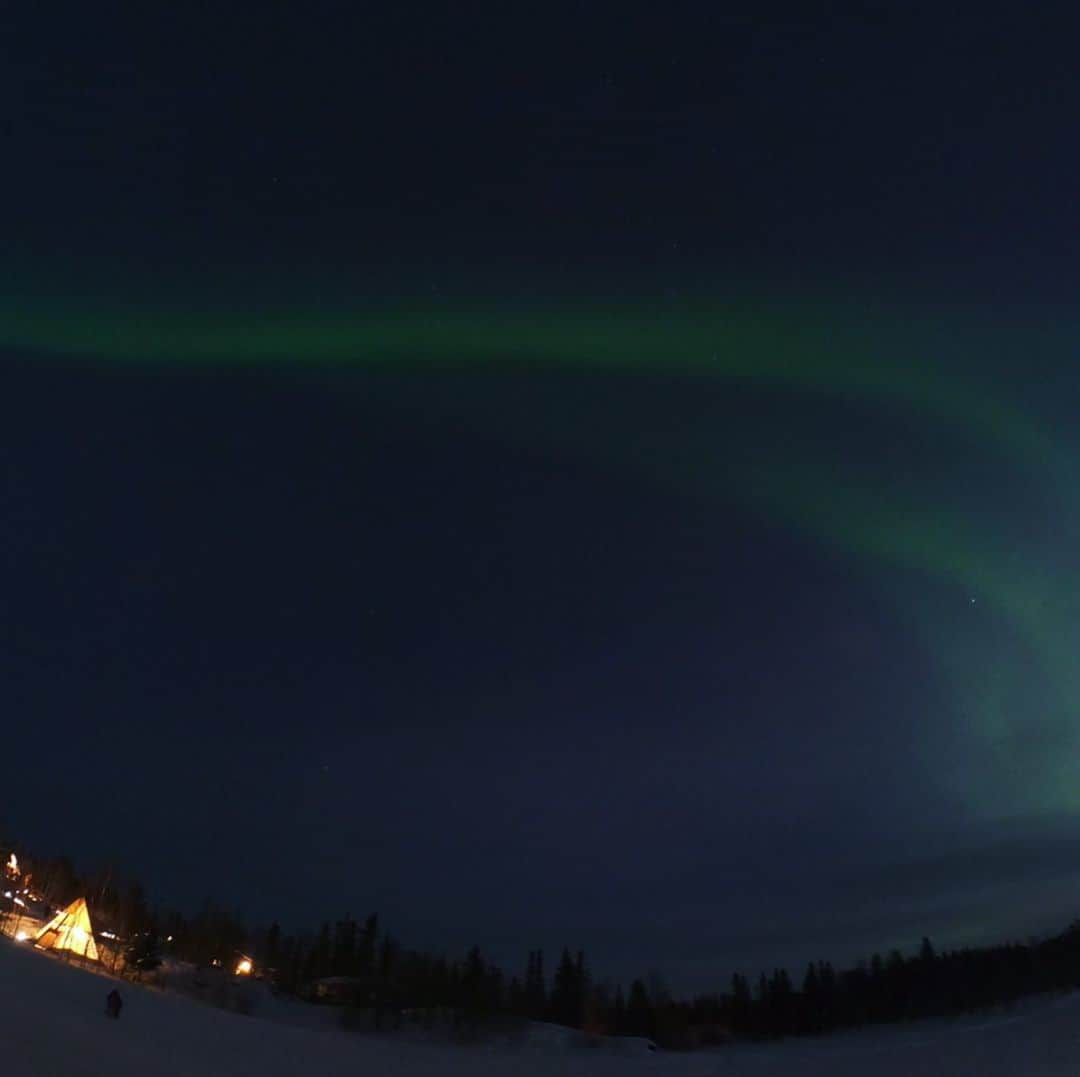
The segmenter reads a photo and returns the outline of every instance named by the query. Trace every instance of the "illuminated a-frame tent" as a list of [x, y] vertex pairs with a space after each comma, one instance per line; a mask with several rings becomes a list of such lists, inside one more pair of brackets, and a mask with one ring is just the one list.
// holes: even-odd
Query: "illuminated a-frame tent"
[[41, 948], [59, 951], [67, 951], [96, 962], [99, 958], [85, 899], [80, 897], [55, 916], [38, 932], [34, 939], [34, 945]]

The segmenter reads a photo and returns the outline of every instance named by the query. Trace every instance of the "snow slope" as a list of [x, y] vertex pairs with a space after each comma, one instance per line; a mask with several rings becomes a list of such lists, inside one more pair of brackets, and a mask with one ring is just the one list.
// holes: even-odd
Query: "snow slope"
[[181, 996], [121, 985], [126, 1007], [119, 1022], [103, 1017], [104, 998], [112, 984], [109, 980], [0, 939], [0, 1070], [11, 1077], [66, 1077], [74, 1075], [226, 1077], [255, 1073], [268, 1077], [365, 1073], [382, 1077], [410, 1077], [514, 1075], [518, 1077], [649, 1075], [677, 1077], [862, 1077], [937, 1077], [1016, 1077], [1053, 1077], [1080, 1073], [1080, 994], [1039, 1001], [1008, 1015], [936, 1022], [763, 1047], [742, 1046], [686, 1055], [571, 1047], [557, 1041], [523, 1048], [431, 1045], [352, 1035], [334, 1028], [310, 1029], [227, 1013]]

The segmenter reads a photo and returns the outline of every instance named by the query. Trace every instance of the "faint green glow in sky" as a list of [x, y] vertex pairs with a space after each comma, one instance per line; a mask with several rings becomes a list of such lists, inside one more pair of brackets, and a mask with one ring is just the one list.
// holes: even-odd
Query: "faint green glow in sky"
[[[875, 570], [875, 582], [917, 623], [951, 681], [958, 706], [983, 750], [955, 770], [977, 814], [1026, 810], [1080, 810], [1080, 788], [1071, 754], [1080, 744], [1077, 606], [1069, 564], [1080, 514], [1072, 479], [1077, 452], [1067, 431], [1040, 412], [1041, 401], [1001, 375], [1023, 333], [1003, 339], [985, 332], [913, 321], [894, 312], [830, 305], [717, 304], [701, 298], [674, 303], [538, 305], [385, 303], [343, 314], [281, 310], [218, 315], [136, 305], [57, 303], [36, 298], [0, 304], [0, 346], [83, 360], [220, 367], [266, 363], [392, 368], [466, 376], [489, 371], [577, 370], [631, 377], [643, 372], [795, 396], [807, 414], [822, 404], [854, 404], [865, 412], [914, 417], [917, 431], [942, 431], [971, 447], [982, 466], [957, 473], [959, 483], [988, 482], [982, 501], [996, 509], [988, 515], [951, 490], [904, 482], [902, 465], [885, 477], [857, 466], [860, 444], [838, 440], [785, 441], [783, 420], [767, 421], [760, 446], [739, 456], [738, 467], [720, 468], [724, 440], [698, 421], [691, 430], [672, 433], [666, 421], [653, 430], [594, 414], [529, 414], [529, 396], [520, 394], [516, 412], [496, 403], [470, 408], [468, 420], [489, 424], [500, 437], [526, 437], [604, 458], [704, 498], [722, 488], [822, 543], [875, 566], [895, 566], [897, 583]], [[920, 573], [953, 593], [958, 608], [941, 617], [898, 583], [900, 571]], [[1037, 770], [1002, 799], [1001, 775], [1013, 767], [1029, 726], [1042, 738]], [[1010, 625], [1019, 652], [979, 651], [975, 612]], [[1020, 483], [995, 494], [999, 464]], [[1026, 652], [1036, 658], [1041, 689], [1032, 693]]]
[[829, 319], [844, 311], [817, 311], [801, 320], [768, 308], [751, 310], [690, 299], [676, 306], [649, 307], [588, 305], [531, 310], [508, 307], [383, 305], [371, 312], [336, 317], [276, 311], [217, 318], [136, 307], [103, 310], [83, 305], [60, 310], [48, 302], [9, 299], [0, 309], [1, 344], [74, 356], [105, 357], [112, 360], [224, 364], [260, 363], [457, 365], [466, 359], [471, 366], [513, 363], [552, 364], [620, 370], [641, 368], [855, 394], [871, 399], [894, 401], [986, 434], [1031, 457], [1045, 457], [1052, 445], [1041, 430], [1003, 402], [936, 372], [932, 356], [905, 355], [892, 335], [910, 336], [897, 318], [891, 326], [856, 326]]

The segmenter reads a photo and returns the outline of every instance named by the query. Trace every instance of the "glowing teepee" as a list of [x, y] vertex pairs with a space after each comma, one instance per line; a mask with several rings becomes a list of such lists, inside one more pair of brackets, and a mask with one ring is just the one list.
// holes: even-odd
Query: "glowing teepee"
[[59, 913], [38, 932], [34, 939], [35, 946], [46, 949], [69, 951], [93, 961], [100, 960], [93, 935], [85, 898], [79, 898]]

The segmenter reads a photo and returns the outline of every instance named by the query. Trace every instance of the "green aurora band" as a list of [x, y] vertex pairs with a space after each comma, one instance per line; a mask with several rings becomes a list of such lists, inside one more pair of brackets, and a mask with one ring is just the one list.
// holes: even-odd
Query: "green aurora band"
[[[548, 400], [539, 403], [524, 390], [507, 399], [463, 390], [445, 398], [446, 412], [501, 439], [527, 439], [636, 473], [708, 504], [720, 492], [828, 547], [851, 555], [853, 570], [873, 569], [873, 584], [917, 629], [951, 685], [956, 706], [979, 748], [942, 777], [976, 817], [1080, 810], [1080, 792], [1070, 760], [1077, 743], [1080, 682], [1075, 666], [1077, 612], [1071, 571], [1062, 578], [1080, 515], [1072, 481], [1076, 452], [1063, 423], [1045, 414], [1055, 365], [1047, 360], [1041, 399], [1010, 380], [1008, 356], [1052, 353], [1044, 334], [1023, 327], [982, 331], [853, 305], [721, 303], [702, 298], [665, 303], [545, 305], [387, 303], [341, 314], [281, 310], [215, 314], [116, 303], [60, 302], [9, 299], [0, 309], [0, 344], [10, 351], [85, 362], [218, 369], [271, 365], [392, 370], [414, 379], [514, 378], [527, 387], [529, 374], [599, 375], [607, 382], [659, 377], [796, 402], [803, 419], [791, 424], [790, 411], [729, 430]], [[903, 465], [884, 475], [828, 434], [827, 413], [854, 408], [880, 422], [912, 421], [940, 455], [941, 483], [926, 489], [926, 468], [907, 477]], [[960, 611], [976, 596], [980, 612], [1007, 627], [1009, 643], [990, 655], [973, 645], [962, 614], [916, 596], [909, 573], [934, 581]], [[1002, 475], [1001, 520], [974, 510], [953, 492], [986, 473]], [[1037, 662], [1039, 692], [1023, 671]]]

